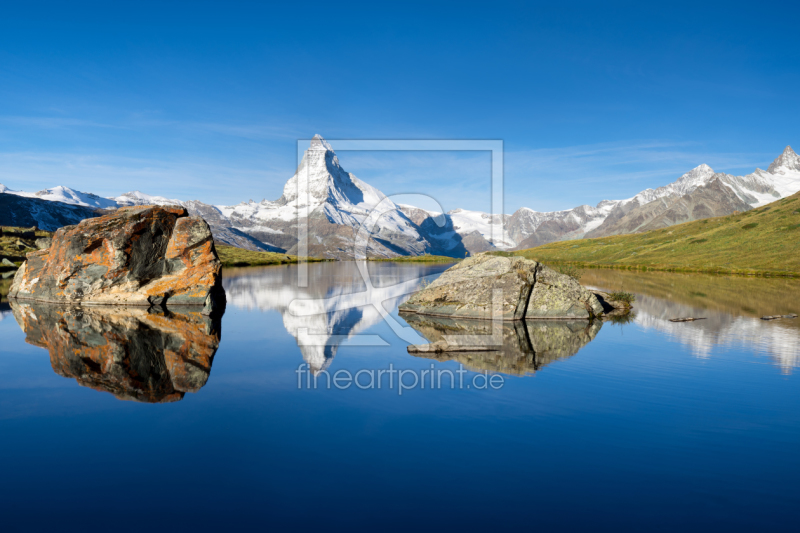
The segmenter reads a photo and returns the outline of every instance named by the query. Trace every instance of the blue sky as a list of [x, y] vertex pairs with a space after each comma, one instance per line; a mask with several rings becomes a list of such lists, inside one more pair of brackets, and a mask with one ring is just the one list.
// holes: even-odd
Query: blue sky
[[[608, 198], [626, 198], [645, 188], [663, 185], [703, 162], [717, 170], [741, 174], [766, 166], [789, 144], [800, 145], [800, 39], [796, 36], [800, 10], [796, 3], [669, 3], [659, 7], [636, 3], [520, 3], [490, 2], [318, 3], [305, 1], [257, 4], [253, 2], [129, 3], [6, 3], [0, 21], [0, 181], [13, 189], [35, 190], [61, 184], [107, 196], [133, 190], [218, 204], [277, 197], [296, 164], [296, 141], [319, 133], [330, 139], [503, 139], [505, 148], [506, 212], [525, 206], [540, 210], [563, 209]], [[341, 152], [342, 166], [387, 193], [422, 192], [438, 198], [447, 208], [489, 209], [489, 160], [487, 154], [394, 154]]]

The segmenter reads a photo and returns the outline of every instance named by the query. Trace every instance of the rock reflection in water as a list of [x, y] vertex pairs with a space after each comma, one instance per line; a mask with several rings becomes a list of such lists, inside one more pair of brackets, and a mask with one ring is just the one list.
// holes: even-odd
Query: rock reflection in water
[[[568, 358], [574, 355], [583, 347], [595, 338], [602, 325], [602, 321], [572, 320], [527, 320], [502, 323], [503, 346], [494, 351], [412, 354], [421, 357], [430, 358], [439, 361], [455, 361], [474, 371], [486, 371], [517, 375], [525, 375], [533, 373], [555, 360]], [[402, 318], [431, 343], [443, 340], [445, 335], [490, 335], [492, 330], [491, 321], [446, 318], [404, 313]]]
[[49, 350], [52, 369], [59, 375], [77, 380], [80, 385], [111, 393], [119, 399], [155, 403], [180, 401], [186, 392], [197, 392], [207, 383], [214, 356], [220, 343], [220, 317], [210, 318], [200, 314], [200, 308], [171, 308], [167, 310], [138, 307], [76, 307], [52, 305], [33, 302], [12, 302], [11, 306], [17, 322], [26, 334], [26, 342]]

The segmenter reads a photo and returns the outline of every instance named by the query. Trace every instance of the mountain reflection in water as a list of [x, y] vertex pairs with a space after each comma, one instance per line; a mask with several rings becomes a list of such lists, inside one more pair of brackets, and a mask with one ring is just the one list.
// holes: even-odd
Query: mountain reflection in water
[[[297, 340], [302, 356], [312, 372], [318, 372], [329, 367], [341, 343], [382, 320], [382, 315], [373, 303], [381, 304], [386, 312], [392, 312], [420, 286], [425, 276], [436, 275], [449, 268], [450, 264], [428, 264], [368, 263], [372, 284], [369, 288], [362, 279], [355, 262], [309, 264], [308, 287], [298, 287], [297, 266], [232, 269], [225, 269], [223, 279], [228, 305], [249, 310], [276, 310], [281, 313], [285, 329]], [[308, 341], [308, 335], [313, 335], [313, 342]]]
[[[800, 365], [800, 319], [760, 320], [760, 316], [800, 312], [800, 280], [796, 279], [644, 272], [593, 269], [584, 271], [581, 281], [585, 285], [606, 290], [623, 290], [637, 294], [634, 322], [643, 329], [656, 330], [689, 347], [695, 356], [705, 359], [711, 355], [715, 347], [741, 347], [771, 358], [785, 375]], [[668, 320], [677, 317], [704, 317], [705, 320], [688, 323], [673, 323]]]
[[[488, 371], [516, 375], [532, 374], [553, 361], [573, 356], [584, 346], [595, 338], [602, 325], [602, 321], [574, 320], [528, 320], [502, 323], [503, 345], [495, 351], [437, 353], [416, 354], [412, 355], [443, 361], [457, 361], [467, 368], [477, 372]], [[432, 343], [443, 340], [445, 336], [456, 335], [492, 335], [492, 321], [455, 319], [403, 313], [402, 317], [423, 336]]]
[[[587, 321], [574, 324], [557, 321], [526, 322], [526, 326], [507, 324], [503, 326], [507, 342], [500, 352], [440, 354], [436, 358], [458, 360], [474, 370], [490, 370], [514, 374], [527, 374], [556, 359], [569, 357], [594, 338], [601, 324], [628, 322], [645, 330], [658, 331], [690, 347], [693, 355], [706, 358], [718, 347], [738, 347], [771, 357], [784, 374], [800, 364], [800, 320], [761, 321], [761, 315], [797, 313], [800, 309], [800, 280], [586, 269], [581, 278], [583, 285], [608, 290], [623, 290], [637, 294], [633, 312], [627, 317], [608, 318], [587, 328]], [[340, 344], [379, 323], [383, 316], [371, 303], [379, 301], [386, 312], [394, 312], [399, 304], [421, 286], [423, 278], [436, 276], [451, 265], [368, 263], [373, 285], [369, 288], [362, 280], [355, 262], [309, 264], [309, 287], [298, 287], [297, 266], [225, 269], [223, 281], [229, 304], [242, 309], [276, 310], [281, 313], [284, 327], [297, 341], [302, 356], [313, 372], [328, 369]], [[453, 323], [403, 315], [403, 319], [429, 341], [437, 341], [448, 327], [486, 329], [489, 325]], [[703, 317], [707, 319], [690, 323], [671, 323], [668, 319], [688, 316]], [[314, 335], [314, 343], [303, 340], [307, 334]], [[393, 336], [386, 341], [398, 342]]]
[[26, 334], [27, 343], [49, 350], [52, 369], [59, 375], [77, 380], [80, 385], [111, 393], [119, 399], [153, 403], [180, 401], [186, 392], [197, 392], [207, 383], [214, 356], [220, 344], [220, 319], [203, 316], [197, 308], [174, 308], [159, 310], [136, 307], [74, 307], [31, 302], [11, 302], [11, 308], [18, 324]]

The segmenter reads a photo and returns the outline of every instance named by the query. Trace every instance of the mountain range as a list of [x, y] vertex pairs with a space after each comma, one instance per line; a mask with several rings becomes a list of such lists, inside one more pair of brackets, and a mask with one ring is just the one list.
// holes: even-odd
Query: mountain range
[[[107, 198], [61, 186], [32, 193], [11, 190], [0, 184], [0, 200], [6, 208], [0, 214], [0, 225], [37, 225], [42, 229], [52, 230], [102, 211], [132, 205], [181, 205], [207, 220], [218, 242], [247, 249], [277, 251], [295, 254], [302, 251], [298, 245], [299, 226], [307, 228], [307, 256], [346, 258], [366, 255], [372, 257], [430, 254], [458, 257], [490, 250], [524, 249], [555, 241], [647, 231], [694, 220], [744, 211], [800, 191], [800, 158], [789, 146], [766, 170], [758, 169], [744, 177], [715, 172], [703, 163], [666, 186], [645, 190], [626, 200], [602, 200], [596, 206], [584, 205], [563, 211], [543, 212], [522, 208], [511, 214], [493, 214], [457, 209], [444, 213], [431, 212], [409, 205], [395, 204], [380, 191], [344, 169], [330, 144], [317, 134], [312, 140], [294, 175], [286, 182], [282, 196], [275, 201], [245, 202], [232, 206], [221, 206], [149, 195], [137, 191]], [[356, 251], [357, 234], [362, 225], [366, 227], [361, 251]]]

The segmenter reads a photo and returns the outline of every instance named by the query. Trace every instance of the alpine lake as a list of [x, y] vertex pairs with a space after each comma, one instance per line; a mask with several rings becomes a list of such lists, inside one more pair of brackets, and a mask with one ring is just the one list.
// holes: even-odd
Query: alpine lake
[[[800, 280], [584, 269], [580, 282], [589, 287], [635, 293], [631, 315], [598, 321], [533, 321], [502, 324], [502, 343], [491, 351], [409, 355], [406, 346], [460, 334], [493, 335], [492, 323], [424, 319], [398, 314], [397, 305], [447, 268], [447, 264], [334, 262], [224, 270], [227, 309], [222, 317], [208, 318], [189, 308], [156, 313], [142, 309], [68, 308], [31, 303], [0, 302], [0, 450], [3, 464], [0, 502], [4, 529], [79, 531], [205, 530], [492, 531], [503, 529], [557, 531], [796, 531], [800, 507], [800, 319], [761, 320], [762, 316], [800, 312]], [[693, 322], [669, 322], [678, 317], [704, 318]]]

